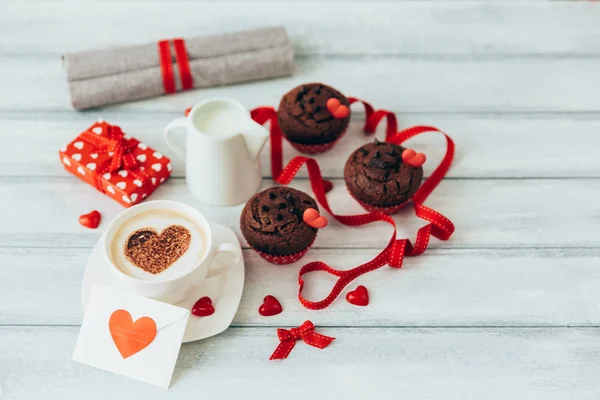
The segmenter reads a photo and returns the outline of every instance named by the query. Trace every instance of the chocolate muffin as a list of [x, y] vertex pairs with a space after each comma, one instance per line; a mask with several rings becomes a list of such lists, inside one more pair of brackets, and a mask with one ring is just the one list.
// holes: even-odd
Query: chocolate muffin
[[[349, 110], [350, 103], [344, 95], [332, 87], [319, 83], [308, 83], [296, 87], [282, 97], [278, 110], [278, 122], [283, 135], [292, 143], [315, 145], [333, 142], [344, 133], [348, 125], [350, 117]], [[345, 117], [335, 116], [327, 106], [327, 102], [333, 98], [339, 100], [339, 107], [347, 107], [347, 113], [342, 113]]]
[[257, 194], [247, 202], [241, 214], [240, 225], [242, 233], [249, 245], [257, 250], [271, 255], [282, 256], [296, 253], [305, 249], [311, 245], [315, 238], [318, 230], [310, 226], [303, 221], [303, 213], [308, 208], [318, 209], [316, 202], [306, 193], [287, 187], [272, 187]]
[[420, 186], [423, 176], [423, 168], [411, 166], [403, 161], [402, 154], [405, 149], [401, 146], [375, 140], [375, 142], [366, 144], [360, 147], [351, 154], [345, 165], [344, 176], [348, 189], [356, 199], [370, 205], [386, 207], [398, 205], [410, 200]]

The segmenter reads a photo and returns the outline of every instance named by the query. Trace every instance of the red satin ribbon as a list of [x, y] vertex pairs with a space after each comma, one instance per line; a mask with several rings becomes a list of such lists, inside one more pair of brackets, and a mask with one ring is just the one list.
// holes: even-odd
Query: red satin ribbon
[[158, 42], [158, 48], [161, 71], [163, 82], [164, 92], [168, 94], [176, 92], [176, 88], [171, 58], [169, 40], [162, 40]]
[[[358, 226], [376, 222], [386, 222], [395, 229], [386, 247], [372, 260], [349, 270], [337, 270], [320, 261], [304, 265], [299, 271], [299, 300], [305, 308], [316, 310], [325, 308], [331, 304], [348, 284], [359, 276], [388, 264], [395, 268], [401, 268], [404, 257], [421, 255], [426, 249], [431, 235], [446, 241], [454, 231], [454, 225], [446, 217], [422, 204], [446, 174], [452, 162], [455, 149], [452, 139], [439, 129], [429, 126], [415, 126], [396, 133], [397, 123], [393, 113], [383, 110], [375, 111], [371, 105], [351, 97], [351, 103], [359, 101], [364, 104], [366, 112], [365, 132], [370, 133], [375, 132], [377, 126], [385, 117], [387, 122], [386, 133], [386, 141], [399, 144], [417, 135], [430, 131], [442, 133], [446, 139], [447, 149], [444, 158], [431, 175], [421, 186], [412, 198], [415, 214], [420, 218], [430, 222], [418, 230], [415, 245], [408, 239], [396, 239], [396, 228], [394, 220], [388, 215], [378, 212], [374, 212], [357, 215], [338, 215], [332, 212], [325, 194], [332, 188], [332, 184], [322, 178], [319, 166], [314, 159], [302, 156], [294, 157], [283, 170], [282, 137], [278, 124], [276, 112], [273, 107], [261, 107], [251, 111], [252, 119], [261, 124], [271, 121], [271, 166], [274, 180], [281, 184], [289, 184], [300, 168], [306, 164], [312, 189], [318, 202], [337, 220], [344, 225]], [[313, 302], [305, 299], [302, 294], [304, 286], [303, 275], [315, 271], [324, 271], [338, 278], [329, 295], [321, 301]]]
[[182, 90], [187, 90], [193, 88], [193, 80], [190, 69], [188, 56], [187, 51], [185, 47], [185, 41], [179, 38], [173, 40], [175, 52], [176, 61], [180, 75]]
[[301, 340], [314, 347], [322, 349], [328, 346], [335, 338], [327, 336], [314, 332], [315, 327], [312, 322], [307, 320], [302, 325], [297, 328], [292, 328], [288, 330], [279, 328], [277, 329], [277, 333], [280, 343], [269, 359], [271, 360], [287, 358], [294, 347], [297, 341]]
[[[158, 44], [159, 59], [164, 90], [168, 94], [176, 92], [176, 85], [172, 62], [171, 52], [169, 40], [160, 40]], [[173, 40], [173, 44], [175, 52], [175, 59], [179, 72], [182, 90], [185, 90], [193, 88], [193, 79], [191, 73], [187, 51], [185, 47], [185, 43], [184, 39], [178, 38]]]
[[104, 192], [102, 185], [102, 175], [107, 172], [114, 172], [121, 169], [127, 170], [136, 179], [140, 180], [145, 191], [149, 192], [150, 178], [141, 167], [139, 169], [139, 162], [131, 152], [140, 142], [134, 138], [125, 139], [125, 136], [119, 126], [106, 125], [106, 136], [97, 134], [87, 131], [81, 134], [80, 138], [94, 146], [97, 154], [106, 154], [110, 157], [97, 167], [95, 171], [97, 176], [96, 187], [99, 191]]

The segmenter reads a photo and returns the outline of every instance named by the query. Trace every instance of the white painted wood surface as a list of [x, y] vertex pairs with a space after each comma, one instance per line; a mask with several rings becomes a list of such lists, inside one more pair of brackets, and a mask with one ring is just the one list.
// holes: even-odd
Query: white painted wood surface
[[400, 396], [430, 400], [452, 398], [475, 400], [482, 399], [501, 400], [512, 398], [559, 400], [573, 398], [585, 400], [597, 400], [599, 388], [597, 371], [594, 367], [600, 354], [599, 328], [471, 328], [409, 328], [403, 329], [381, 328], [360, 329], [352, 328], [320, 328], [323, 333], [337, 338], [329, 348], [322, 351], [298, 342], [292, 354], [293, 358], [279, 362], [268, 361], [266, 356], [278, 345], [273, 329], [250, 328], [230, 329], [221, 335], [207, 340], [183, 345], [169, 392], [73, 362], [70, 358], [78, 332], [78, 327], [11, 327], [0, 328], [0, 337], [4, 337], [3, 362], [0, 366], [0, 376], [8, 378], [4, 386], [7, 398], [61, 400], [67, 398], [106, 399], [110, 394], [116, 399], [137, 398], [151, 399], [208, 397], [221, 399], [256, 398], [303, 400], [309, 397], [321, 399], [361, 398], [396, 399]]
[[[271, 399], [329, 398], [490, 399], [597, 399], [600, 392], [600, 180], [600, 3], [563, 1], [317, 1], [169, 1], [0, 2], [0, 284], [0, 385], [3, 399], [188, 398], [192, 397]], [[302, 309], [296, 298], [297, 268], [306, 261], [323, 260], [339, 268], [349, 268], [374, 256], [387, 241], [391, 230], [385, 225], [354, 229], [334, 224], [321, 232], [313, 248], [301, 263], [285, 267], [270, 266], [246, 248], [247, 270], [246, 290], [231, 329], [215, 338], [183, 346], [171, 390], [167, 392], [70, 361], [81, 319], [80, 286], [85, 260], [109, 220], [123, 208], [63, 171], [56, 151], [99, 116], [155, 147], [162, 149], [161, 127], [197, 100], [218, 94], [239, 98], [247, 107], [277, 103], [282, 93], [298, 83], [315, 80], [333, 84], [348, 95], [359, 96], [379, 107], [397, 111], [401, 125], [432, 124], [449, 132], [458, 144], [457, 158], [448, 178], [426, 202], [455, 221], [457, 232], [449, 242], [432, 241], [430, 252], [419, 258], [407, 259], [402, 270], [383, 268], [356, 281], [370, 289], [372, 302], [368, 308], [353, 307], [340, 298], [330, 309], [317, 312]], [[185, 93], [78, 113], [71, 111], [59, 55], [65, 52], [269, 25], [285, 24], [298, 54], [298, 74], [289, 78]], [[367, 139], [361, 133], [362, 114], [357, 107], [349, 134], [330, 152], [318, 157], [325, 175], [334, 179], [336, 187], [329, 197], [338, 212], [359, 212], [346, 193], [341, 173], [348, 153]], [[275, 327], [298, 325], [309, 318], [325, 333], [338, 337], [331, 348], [320, 351], [299, 343], [289, 359], [276, 363], [266, 360], [276, 345]], [[238, 233], [239, 206], [225, 209], [202, 205], [186, 192], [181, 162], [175, 161], [174, 177], [152, 196], [186, 201]], [[264, 294], [277, 295], [286, 312], [273, 318], [261, 318], [256, 311]], [[92, 207], [101, 210], [105, 220], [97, 232], [79, 227], [77, 217]], [[434, 135], [411, 142], [434, 161], [441, 156], [441, 139]], [[407, 210], [396, 217], [401, 235], [412, 237], [421, 223]], [[310, 299], [323, 296], [333, 279], [308, 275]], [[270, 185], [267, 151], [263, 155], [264, 186]], [[309, 191], [304, 171], [292, 186]], [[296, 154], [286, 146], [286, 159]]]

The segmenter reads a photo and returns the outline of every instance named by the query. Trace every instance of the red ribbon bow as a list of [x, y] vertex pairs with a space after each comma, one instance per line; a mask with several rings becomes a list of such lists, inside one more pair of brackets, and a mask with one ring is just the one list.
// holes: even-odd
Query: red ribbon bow
[[106, 154], [110, 157], [97, 167], [96, 171], [97, 177], [96, 186], [98, 190], [103, 192], [102, 185], [102, 175], [107, 172], [114, 172], [121, 169], [126, 170], [131, 173], [133, 177], [140, 180], [147, 191], [147, 185], [150, 185], [150, 177], [139, 166], [139, 162], [131, 152], [140, 142], [134, 138], [126, 138], [120, 127], [107, 124], [103, 128], [107, 135], [98, 135], [89, 130], [81, 134], [80, 138], [94, 146], [97, 154]]
[[301, 340], [310, 345], [322, 349], [328, 346], [335, 338], [327, 336], [314, 332], [315, 327], [311, 321], [307, 320], [297, 328], [291, 328], [288, 330], [280, 328], [276, 330], [280, 343], [271, 356], [269, 360], [282, 359], [286, 359], [294, 347], [297, 341]]

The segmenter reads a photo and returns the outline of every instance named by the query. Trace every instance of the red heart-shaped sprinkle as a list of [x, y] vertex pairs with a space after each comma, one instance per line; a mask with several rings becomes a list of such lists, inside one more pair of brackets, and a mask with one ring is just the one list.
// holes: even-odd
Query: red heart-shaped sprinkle
[[346, 296], [347, 301], [353, 305], [362, 306], [367, 306], [369, 303], [369, 298], [367, 288], [361, 285], [353, 291], [348, 292]]
[[326, 104], [328, 111], [337, 119], [342, 119], [348, 117], [350, 113], [350, 109], [346, 105], [342, 105], [339, 99], [335, 98], [329, 98]]
[[264, 299], [263, 303], [259, 308], [259, 314], [263, 316], [271, 316], [276, 315], [282, 312], [282, 307], [279, 301], [275, 297], [271, 295], [267, 295]]
[[425, 162], [426, 161], [426, 157], [424, 153], [416, 153], [414, 150], [410, 149], [405, 149], [402, 154], [402, 158], [404, 162], [414, 167], [418, 167], [422, 166]]
[[83, 226], [92, 229], [94, 229], [98, 227], [100, 223], [101, 219], [101, 215], [98, 211], [94, 210], [90, 212], [90, 213], [82, 215], [79, 218], [79, 223]]
[[307, 208], [303, 214], [303, 221], [313, 228], [325, 228], [328, 224], [328, 219], [320, 214], [319, 211], [313, 208]]
[[198, 316], [203, 317], [212, 315], [215, 311], [213, 304], [212, 306], [212, 301], [210, 297], [204, 296], [195, 303], [192, 308], [192, 314]]

